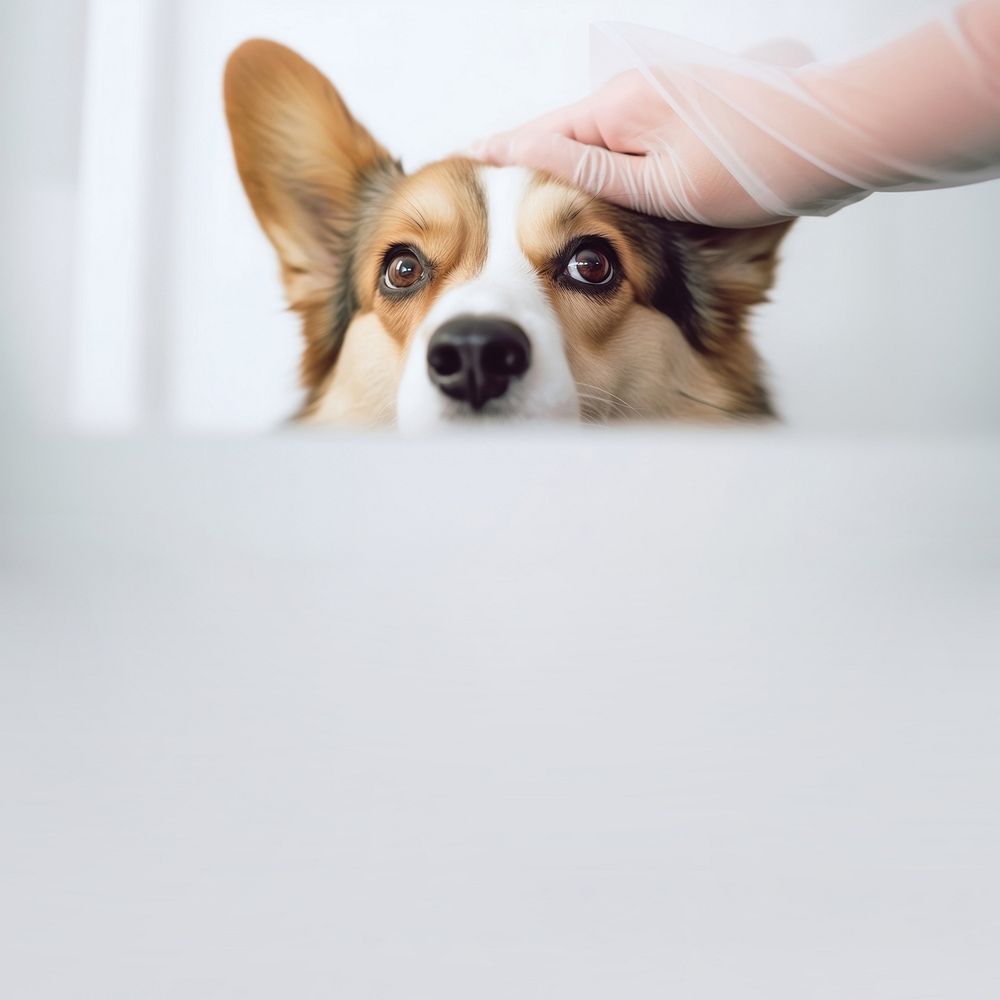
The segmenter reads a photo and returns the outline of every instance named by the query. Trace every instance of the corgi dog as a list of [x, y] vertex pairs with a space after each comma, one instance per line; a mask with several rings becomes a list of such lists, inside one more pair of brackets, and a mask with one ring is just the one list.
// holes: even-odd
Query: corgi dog
[[327, 77], [291, 50], [274, 42], [252, 39], [230, 55], [225, 74], [225, 105], [239, 174], [256, 217], [278, 255], [287, 302], [301, 318], [305, 344], [300, 373], [306, 397], [296, 419], [307, 424], [395, 426], [417, 432], [455, 421], [558, 419], [594, 422], [625, 420], [731, 421], [773, 417], [760, 360], [747, 331], [748, 310], [766, 299], [788, 222], [751, 230], [724, 230], [651, 218], [591, 196], [558, 179], [517, 167], [491, 167], [455, 156], [406, 174], [399, 163], [352, 115]]

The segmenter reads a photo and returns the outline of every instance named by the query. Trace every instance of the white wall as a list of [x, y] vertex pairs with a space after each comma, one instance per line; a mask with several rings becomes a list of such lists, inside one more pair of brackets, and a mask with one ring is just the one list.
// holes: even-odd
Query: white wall
[[0, 411], [52, 415], [64, 412], [68, 378], [67, 359], [72, 343], [73, 308], [71, 302], [80, 138], [80, 95], [84, 56], [85, 0], [2, 0], [0, 10], [0, 219]]
[[[444, 154], [478, 134], [516, 122], [585, 93], [588, 84], [587, 23], [610, 16], [664, 27], [734, 50], [776, 35], [796, 35], [825, 57], [905, 26], [927, 13], [926, 5], [910, 0], [866, 4], [860, 0], [763, 3], [626, 0], [612, 10], [595, 0], [538, 5], [519, 0], [497, 6], [430, 0], [422, 3], [247, 0], [92, 0], [85, 112], [82, 294], [77, 297], [69, 411], [76, 422], [94, 426], [170, 425], [203, 428], [261, 428], [273, 425], [296, 405], [297, 323], [284, 311], [271, 252], [257, 228], [236, 177], [221, 107], [220, 80], [226, 54], [245, 37], [264, 34], [296, 47], [328, 73], [361, 119], [411, 167]], [[1000, 183], [956, 191], [875, 197], [829, 220], [803, 220], [789, 240], [773, 304], [761, 311], [757, 327], [785, 415], [797, 425], [906, 428], [999, 426], [1000, 300], [994, 285], [994, 233], [1000, 218]], [[404, 118], [397, 109], [400, 88], [422, 94], [422, 111]], [[45, 38], [33, 42], [41, 58]]]

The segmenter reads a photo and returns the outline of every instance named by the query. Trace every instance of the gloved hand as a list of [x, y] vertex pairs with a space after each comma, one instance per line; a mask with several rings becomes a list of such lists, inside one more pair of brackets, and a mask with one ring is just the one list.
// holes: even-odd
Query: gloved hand
[[974, 0], [887, 45], [844, 63], [794, 65], [802, 59], [765, 60], [759, 52], [736, 57], [650, 28], [627, 24], [595, 24], [595, 70], [608, 81], [588, 98], [515, 129], [475, 144], [468, 153], [492, 164], [522, 164], [554, 174], [590, 192], [647, 214], [724, 227], [752, 227], [799, 215], [827, 215], [878, 190], [904, 190], [965, 184], [1000, 176], [1000, 0]]

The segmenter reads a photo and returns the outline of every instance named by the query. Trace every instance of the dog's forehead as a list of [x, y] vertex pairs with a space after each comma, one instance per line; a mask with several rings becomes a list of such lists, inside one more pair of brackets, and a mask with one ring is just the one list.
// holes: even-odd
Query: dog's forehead
[[480, 178], [479, 165], [472, 161], [460, 159], [451, 159], [430, 164], [406, 178], [397, 190], [395, 198], [390, 206], [390, 211], [413, 218], [422, 228], [440, 224], [453, 225], [460, 221], [485, 221], [486, 205], [486, 194]]
[[566, 233], [593, 199], [561, 181], [522, 167], [493, 167], [469, 160], [456, 158], [430, 164], [409, 177], [397, 189], [381, 215], [387, 229], [395, 227], [394, 241], [404, 243], [409, 238], [426, 242], [439, 242], [453, 246], [461, 241], [467, 251], [477, 247], [484, 251], [494, 245], [508, 249], [514, 241], [533, 264], [559, 249]]
[[514, 215], [526, 199], [544, 191], [551, 200], [573, 201], [580, 197], [580, 192], [555, 178], [521, 166], [493, 166], [462, 158], [452, 158], [431, 163], [411, 174], [399, 192], [412, 203], [412, 207], [444, 215], [452, 214], [457, 206], [467, 209], [471, 201], [477, 202], [480, 212], [487, 213], [490, 203], [507, 206]]

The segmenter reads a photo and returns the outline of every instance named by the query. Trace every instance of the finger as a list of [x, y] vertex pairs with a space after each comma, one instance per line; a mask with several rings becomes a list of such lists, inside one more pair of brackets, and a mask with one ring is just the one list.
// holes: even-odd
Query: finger
[[559, 134], [536, 133], [518, 130], [484, 140], [479, 146], [478, 158], [495, 165], [520, 165], [549, 173], [583, 190], [627, 207], [638, 208], [640, 201], [638, 179], [641, 173], [643, 157], [611, 152], [603, 147], [580, 142]]
[[503, 149], [503, 144], [513, 136], [522, 133], [560, 134], [575, 141], [592, 145], [607, 145], [598, 124], [592, 98], [586, 98], [578, 102], [557, 109], [513, 129], [498, 133], [474, 142], [462, 152], [478, 160], [501, 156], [497, 151]]
[[579, 116], [581, 105], [585, 104], [586, 99], [565, 105], [523, 123], [515, 128], [507, 131], [516, 131], [525, 130], [545, 132], [558, 132], [563, 133], [565, 129], [571, 127], [573, 122]]
[[510, 131], [497, 133], [475, 141], [460, 151], [460, 155], [497, 164], [507, 164], [515, 161], [510, 152], [513, 143], [520, 144], [522, 137], [536, 135], [545, 138], [559, 134], [568, 139], [586, 145], [601, 146], [605, 144], [596, 125], [586, 128], [565, 122], [565, 131], [558, 129], [539, 129], [532, 125], [526, 125]]
[[597, 121], [596, 102], [591, 96], [530, 121], [513, 131], [553, 134], [560, 134], [579, 142], [594, 145], [606, 145]]

